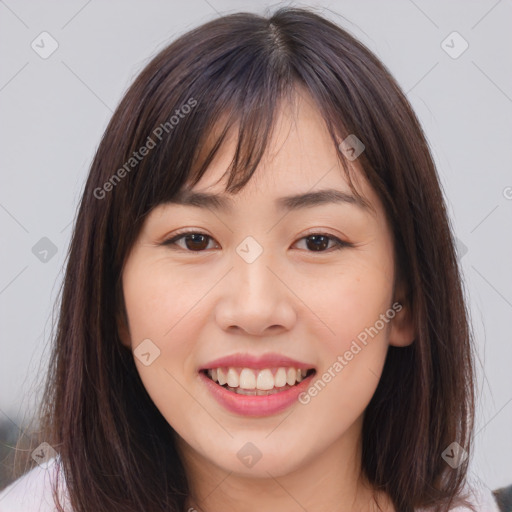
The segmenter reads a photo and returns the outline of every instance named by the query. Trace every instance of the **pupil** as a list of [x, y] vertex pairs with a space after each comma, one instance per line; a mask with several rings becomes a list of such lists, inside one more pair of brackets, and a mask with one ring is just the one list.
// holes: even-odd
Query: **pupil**
[[324, 249], [328, 246], [328, 241], [326, 236], [322, 235], [312, 235], [308, 237], [308, 240], [312, 241], [313, 243], [312, 247], [308, 245], [308, 249], [309, 248], [313, 248], [314, 251], [316, 251]]
[[[191, 234], [193, 235], [189, 235], [186, 239], [187, 244], [187, 248], [191, 250], [203, 249], [204, 248], [201, 244], [201, 242], [204, 246], [204, 241], [206, 240], [206, 236], [205, 235], [197, 234]], [[192, 242], [192, 247], [191, 245], [189, 242]]]

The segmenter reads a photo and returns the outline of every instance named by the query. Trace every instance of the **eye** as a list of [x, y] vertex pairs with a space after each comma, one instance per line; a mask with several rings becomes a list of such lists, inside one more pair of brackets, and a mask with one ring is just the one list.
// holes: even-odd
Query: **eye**
[[[343, 241], [338, 238], [333, 236], [326, 233], [312, 233], [300, 239], [299, 242], [305, 240], [306, 247], [311, 250], [307, 252], [331, 252], [331, 250], [337, 250], [351, 245], [350, 243]], [[332, 243], [330, 250], [325, 250], [330, 244]]]
[[[176, 246], [188, 252], [203, 252], [208, 246], [210, 241], [214, 240], [211, 236], [201, 232], [194, 231], [179, 232], [176, 236], [164, 241], [161, 245], [170, 246]], [[298, 240], [298, 242], [305, 240], [308, 252], [330, 252], [333, 250], [338, 250], [345, 247], [351, 247], [352, 244], [344, 241], [332, 235], [325, 233], [311, 233]], [[179, 242], [184, 241], [184, 246], [179, 244]], [[324, 250], [328, 248], [330, 250]]]
[[[162, 245], [171, 246], [175, 245], [190, 252], [202, 252], [208, 245], [208, 241], [209, 239], [213, 240], [214, 239], [207, 234], [195, 231], [186, 231], [180, 233], [174, 237], [170, 239], [163, 242]], [[185, 247], [181, 246], [176, 242], [182, 241], [183, 239], [185, 243]]]

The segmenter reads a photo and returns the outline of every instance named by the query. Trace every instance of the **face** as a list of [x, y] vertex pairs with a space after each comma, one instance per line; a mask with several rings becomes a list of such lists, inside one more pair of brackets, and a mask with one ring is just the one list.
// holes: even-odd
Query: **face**
[[[122, 278], [128, 325], [119, 329], [124, 344], [132, 349], [140, 377], [154, 403], [177, 434], [184, 456], [226, 471], [258, 477], [286, 475], [318, 459], [326, 451], [357, 454], [363, 413], [377, 386], [389, 344], [406, 345], [414, 338], [407, 320], [407, 308], [395, 291], [393, 238], [381, 204], [354, 162], [355, 185], [375, 211], [349, 199], [353, 196], [324, 123], [310, 99], [301, 95], [295, 115], [288, 109], [281, 110], [270, 149], [246, 187], [236, 194], [225, 194], [223, 177], [235, 149], [231, 138], [193, 191], [224, 196], [229, 206], [224, 209], [171, 203], [156, 207], [147, 218], [124, 267]], [[341, 200], [314, 203], [284, 202], [281, 198], [326, 190], [340, 191]], [[232, 388], [264, 388], [243, 394], [220, 387], [202, 369], [221, 369], [211, 374], [222, 382], [221, 373]], [[277, 391], [266, 397], [268, 388]]]

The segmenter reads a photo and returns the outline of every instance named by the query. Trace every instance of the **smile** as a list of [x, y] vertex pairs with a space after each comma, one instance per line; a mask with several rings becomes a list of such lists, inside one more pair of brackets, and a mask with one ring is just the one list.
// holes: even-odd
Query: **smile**
[[253, 417], [271, 416], [282, 412], [298, 402], [299, 395], [307, 390], [316, 373], [315, 369], [275, 367], [255, 369], [240, 367], [218, 367], [207, 369], [200, 369], [199, 374], [200, 380], [214, 399], [225, 409], [230, 412], [239, 415]]
[[212, 380], [229, 391], [240, 394], [250, 396], [265, 396], [281, 392], [289, 389], [299, 383], [313, 372], [313, 368], [308, 370], [304, 369], [289, 367], [290, 368], [280, 367], [268, 368], [256, 370], [250, 368], [232, 367], [219, 367], [205, 370], [206, 375]]

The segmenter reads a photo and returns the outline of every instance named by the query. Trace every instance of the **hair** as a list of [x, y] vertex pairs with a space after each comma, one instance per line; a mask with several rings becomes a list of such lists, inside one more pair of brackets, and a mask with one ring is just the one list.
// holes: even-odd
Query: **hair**
[[374, 489], [386, 492], [399, 512], [430, 506], [440, 512], [462, 500], [468, 460], [453, 470], [440, 455], [454, 440], [470, 453], [474, 413], [472, 338], [453, 238], [440, 183], [423, 131], [403, 92], [383, 64], [349, 33], [311, 9], [282, 7], [272, 14], [237, 13], [219, 17], [187, 32], [157, 54], [139, 74], [122, 99], [108, 125], [93, 160], [78, 209], [60, 295], [59, 315], [40, 414], [43, 438], [57, 450], [74, 512], [182, 511], [190, 489], [175, 443], [176, 433], [154, 405], [138, 374], [131, 350], [121, 344], [117, 320], [126, 321], [121, 278], [124, 263], [147, 215], [157, 206], [170, 200], [185, 186], [198, 183], [233, 127], [238, 136], [225, 190], [235, 194], [249, 181], [265, 152], [274, 127], [277, 108], [300, 89], [308, 92], [325, 122], [352, 190], [358, 194], [350, 178], [350, 167], [338, 144], [350, 134], [355, 134], [366, 147], [357, 160], [362, 174], [381, 200], [392, 230], [398, 276], [407, 288], [407, 300], [416, 334], [413, 344], [403, 348], [389, 347], [380, 383], [365, 411], [362, 436], [362, 472]]

